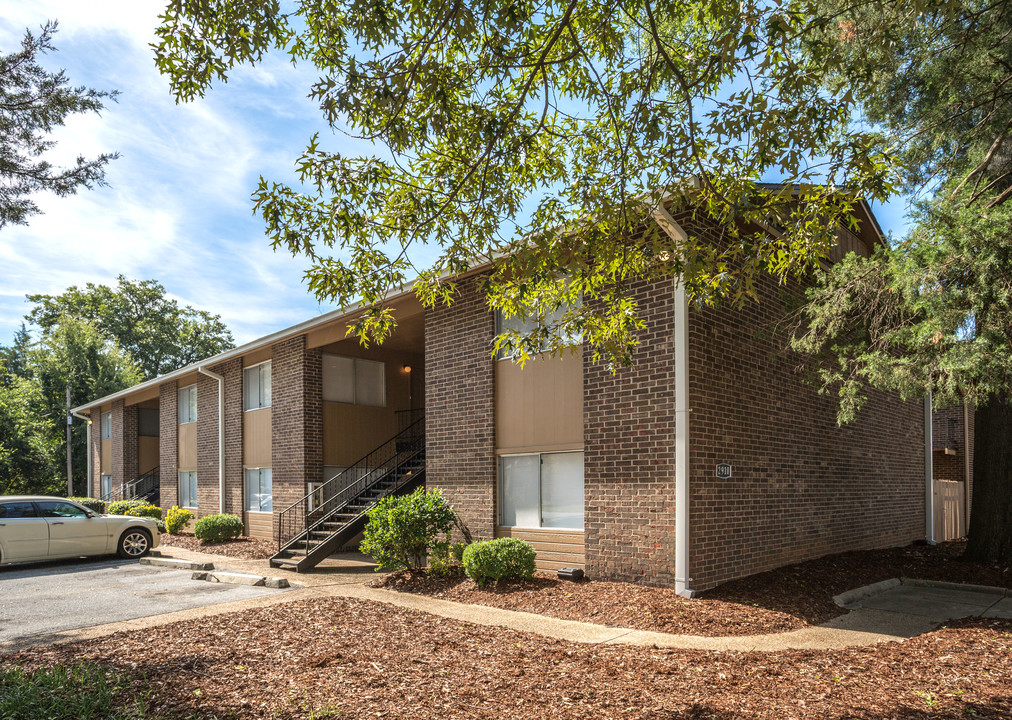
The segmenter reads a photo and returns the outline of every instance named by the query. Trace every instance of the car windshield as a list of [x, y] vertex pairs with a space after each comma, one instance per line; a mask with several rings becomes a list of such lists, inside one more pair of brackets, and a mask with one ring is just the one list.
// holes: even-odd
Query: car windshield
[[66, 518], [75, 517], [87, 517], [87, 512], [83, 509], [73, 504], [62, 502], [39, 502], [38, 505], [43, 517], [62, 517]]

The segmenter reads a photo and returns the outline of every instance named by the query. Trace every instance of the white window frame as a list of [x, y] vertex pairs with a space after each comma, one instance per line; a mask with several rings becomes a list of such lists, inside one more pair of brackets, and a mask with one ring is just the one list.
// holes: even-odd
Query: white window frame
[[[179, 425], [187, 424], [197, 422], [198, 416], [197, 389], [197, 383], [179, 388], [177, 395], [177, 420]], [[185, 415], [183, 411], [184, 405], [183, 399], [185, 392], [186, 398], [185, 406], [186, 410]], [[189, 397], [192, 392], [193, 397], [192, 404]]]
[[101, 440], [107, 440], [111, 439], [111, 412], [100, 413], [100, 436]]
[[[351, 402], [339, 400], [328, 399], [325, 390], [323, 396], [324, 402], [332, 402], [369, 407], [387, 407], [386, 384], [386, 365], [384, 361], [340, 355], [335, 353], [324, 353], [324, 355], [351, 361], [352, 372], [349, 379], [351, 390]], [[378, 404], [368, 404], [360, 402], [357, 391], [359, 367], [367, 363], [379, 365], [381, 370], [379, 376], [381, 381], [379, 391], [382, 401]], [[326, 381], [323, 382], [324, 388], [326, 388]]]
[[[191, 509], [197, 509], [198, 505], [197, 494], [197, 471], [193, 470], [189, 471], [183, 471], [177, 472], [177, 502], [179, 506]], [[187, 495], [193, 495], [187, 498], [193, 504], [184, 504], [182, 495], [183, 477], [186, 474], [187, 490]]]
[[100, 499], [111, 496], [112, 488], [112, 475], [108, 474], [100, 475]]
[[[497, 498], [499, 509], [497, 521], [500, 527], [508, 527], [522, 529], [553, 531], [584, 531], [586, 526], [586, 518], [584, 514], [584, 524], [580, 527], [565, 527], [545, 526], [542, 514], [542, 502], [543, 495], [541, 474], [544, 466], [543, 457], [547, 455], [566, 454], [579, 454], [584, 457], [584, 450], [562, 450], [554, 451], [515, 453], [504, 453], [497, 456], [497, 471], [498, 479]], [[535, 527], [526, 526], [506, 525], [503, 521], [502, 513], [505, 508], [503, 493], [505, 489], [505, 479], [502, 459], [511, 457], [539, 457], [538, 498], [538, 508], [539, 524]], [[584, 465], [583, 488], [584, 499], [586, 496], [586, 486], [585, 465]]]
[[[268, 360], [257, 364], [245, 367], [243, 371], [243, 398], [244, 412], [272, 407], [272, 361]], [[255, 403], [251, 402], [248, 391], [247, 374], [253, 371], [257, 371], [257, 386], [258, 396]], [[265, 394], [264, 387], [264, 370], [266, 370], [267, 388]]]
[[[253, 468], [244, 468], [243, 499], [243, 507], [245, 512], [252, 513], [260, 513], [269, 514], [273, 512], [273, 478], [272, 467], [255, 467]], [[265, 493], [257, 492], [257, 501], [258, 509], [252, 509], [250, 506], [250, 473], [257, 473], [258, 492], [263, 488], [263, 472], [267, 470], [270, 474], [270, 489], [271, 507], [267, 509], [263, 509], [263, 497]]]

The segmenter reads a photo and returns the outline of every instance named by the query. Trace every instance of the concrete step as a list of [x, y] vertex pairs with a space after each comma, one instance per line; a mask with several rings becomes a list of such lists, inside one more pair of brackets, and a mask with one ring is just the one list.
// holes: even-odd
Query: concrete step
[[212, 563], [191, 562], [184, 560], [172, 558], [153, 557], [149, 556], [140, 559], [139, 564], [160, 567], [198, 571], [206, 571], [215, 569]]
[[290, 587], [288, 580], [284, 578], [270, 578], [263, 576], [232, 571], [217, 570], [219, 571], [199, 571], [192, 574], [191, 578], [195, 580], [253, 586], [261, 586], [279, 589]]

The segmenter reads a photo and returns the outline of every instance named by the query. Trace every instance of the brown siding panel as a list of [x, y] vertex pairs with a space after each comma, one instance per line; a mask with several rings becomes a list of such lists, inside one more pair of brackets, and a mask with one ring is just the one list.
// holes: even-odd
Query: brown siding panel
[[243, 416], [243, 461], [244, 467], [270, 467], [272, 462], [271, 413], [271, 408], [265, 408], [245, 412]]
[[582, 449], [584, 440], [583, 393], [583, 348], [577, 348], [574, 353], [553, 358], [546, 355], [532, 359], [522, 366], [509, 360], [501, 360], [495, 363], [496, 446], [499, 451], [515, 451], [563, 449]]
[[185, 471], [198, 470], [197, 429], [197, 422], [177, 425], [178, 449], [177, 471]]
[[556, 570], [563, 567], [585, 568], [585, 556], [584, 533], [580, 531], [550, 530], [532, 530], [503, 527], [496, 527], [495, 537], [515, 537], [529, 542], [536, 550], [536, 562], [538, 570]]

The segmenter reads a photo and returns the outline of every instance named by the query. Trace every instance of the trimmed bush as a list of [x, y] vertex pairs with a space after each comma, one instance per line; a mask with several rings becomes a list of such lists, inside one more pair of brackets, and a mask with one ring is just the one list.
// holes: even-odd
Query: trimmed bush
[[70, 497], [69, 500], [85, 507], [94, 512], [101, 514], [105, 514], [105, 509], [106, 503], [100, 499], [88, 497]]
[[139, 499], [133, 499], [129, 500], [120, 500], [108, 504], [107, 514], [112, 515], [126, 515], [128, 510], [139, 507], [149, 506], [151, 504], [148, 501]]
[[441, 534], [445, 539], [439, 542], [449, 547], [449, 534], [453, 527], [456, 514], [437, 489], [427, 492], [420, 488], [407, 496], [389, 496], [381, 500], [371, 509], [366, 512], [368, 520], [360, 550], [373, 558], [379, 565], [378, 569], [420, 569], [424, 567], [430, 551], [437, 544], [437, 539]]
[[205, 543], [218, 543], [241, 536], [243, 529], [242, 519], [233, 514], [224, 514], [213, 514], [201, 518], [194, 524], [194, 533], [197, 539]]
[[127, 509], [123, 514], [128, 516], [147, 517], [160, 521], [162, 518], [162, 512], [160, 508], [151, 504], [145, 504]]
[[192, 512], [177, 506], [172, 506], [167, 512], [165, 521], [166, 531], [171, 534], [178, 534], [193, 517]]
[[467, 576], [475, 581], [480, 587], [489, 581], [528, 579], [532, 578], [536, 569], [535, 560], [536, 552], [531, 544], [518, 538], [498, 538], [490, 540], [483, 540], [470, 544], [464, 549], [462, 559], [464, 570]]

